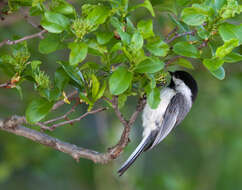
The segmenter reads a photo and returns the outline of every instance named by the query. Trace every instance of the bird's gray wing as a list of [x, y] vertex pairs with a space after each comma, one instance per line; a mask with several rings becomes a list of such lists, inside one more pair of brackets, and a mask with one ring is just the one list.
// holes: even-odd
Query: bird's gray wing
[[178, 125], [184, 118], [188, 112], [190, 108], [190, 107], [186, 105], [187, 103], [187, 102], [184, 97], [181, 93], [177, 93], [171, 100], [163, 117], [162, 122], [163, 123], [157, 122], [157, 125], [161, 125], [158, 128], [158, 132], [153, 144], [148, 148], [151, 149], [156, 145], [160, 143], [171, 131], [174, 127]]

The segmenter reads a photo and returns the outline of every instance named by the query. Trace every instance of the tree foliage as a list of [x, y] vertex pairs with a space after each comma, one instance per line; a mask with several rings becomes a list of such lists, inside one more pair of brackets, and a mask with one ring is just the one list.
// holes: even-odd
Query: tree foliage
[[[47, 33], [39, 42], [39, 53], [47, 55], [60, 49], [69, 49], [69, 59], [56, 62], [59, 66], [55, 72], [53, 81], [41, 68], [42, 60], [34, 60], [29, 53], [26, 41], [11, 46], [11, 53], [1, 56], [0, 67], [4, 69], [8, 68], [11, 74], [11, 88], [17, 88], [21, 93], [21, 86], [24, 81], [29, 80], [33, 83], [35, 89], [39, 94], [40, 98], [30, 103], [26, 111], [27, 121], [32, 122], [38, 122], [46, 116], [54, 103], [63, 98], [63, 91], [70, 85], [79, 90], [81, 99], [89, 105], [90, 111], [96, 102], [104, 96], [110, 98], [115, 94], [125, 101], [129, 95], [142, 96], [147, 93], [148, 102], [151, 107], [156, 108], [159, 102], [158, 90], [156, 84], [167, 80], [166, 73], [171, 65], [179, 65], [190, 69], [194, 67], [190, 62], [193, 58], [202, 63], [216, 78], [222, 79], [226, 76], [222, 65], [226, 62], [236, 62], [242, 60], [241, 55], [237, 53], [236, 48], [242, 43], [242, 25], [232, 24], [231, 19], [242, 12], [242, 7], [236, 0], [210, 1], [181, 1], [167, 13], [176, 25], [176, 32], [170, 40], [163, 37], [158, 33], [154, 32], [153, 18], [163, 10], [159, 7], [167, 5], [159, 5], [157, 13], [155, 3], [154, 7], [149, 0], [139, 3], [133, 4], [127, 0], [103, 1], [97, 4], [83, 4], [80, 11], [76, 11], [75, 7], [65, 0], [54, 0], [50, 1], [42, 0], [27, 0], [21, 1], [9, 0], [8, 5], [8, 13], [16, 12], [22, 7], [29, 7], [29, 15], [42, 18], [40, 24]], [[136, 11], [142, 11], [148, 9], [151, 16], [146, 19], [141, 19], [136, 23], [132, 21], [132, 13]], [[86, 57], [91, 55], [96, 56], [99, 61], [95, 63], [85, 62]], [[179, 57], [173, 63], [168, 61], [175, 57]]]

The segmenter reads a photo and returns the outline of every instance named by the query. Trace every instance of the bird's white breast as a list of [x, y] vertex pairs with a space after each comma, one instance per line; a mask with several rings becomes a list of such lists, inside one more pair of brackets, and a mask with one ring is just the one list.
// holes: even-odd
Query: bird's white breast
[[176, 94], [175, 90], [174, 90], [170, 88], [165, 88], [161, 91], [160, 95], [160, 99], [161, 99], [159, 106], [155, 109], [150, 108], [150, 107], [147, 103], [144, 109], [142, 117], [144, 130], [143, 135], [144, 136], [148, 135], [150, 132], [151, 131], [157, 129], [156, 122], [162, 123], [163, 116], [166, 110], [168, 105], [169, 105], [170, 101], [175, 94]]

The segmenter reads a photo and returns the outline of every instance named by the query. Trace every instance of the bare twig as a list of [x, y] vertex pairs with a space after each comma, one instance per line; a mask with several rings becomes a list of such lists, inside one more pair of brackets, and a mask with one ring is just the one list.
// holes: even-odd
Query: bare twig
[[46, 121], [43, 123], [44, 125], [55, 122], [56, 121], [58, 121], [62, 119], [66, 119], [68, 115], [75, 111], [75, 109], [79, 102], [77, 103], [67, 112], [63, 115], [59, 117]]
[[[52, 106], [52, 111], [56, 110], [57, 109], [61, 106], [65, 104], [65, 101], [63, 100], [61, 100], [54, 104], [53, 108]], [[78, 94], [78, 91], [76, 90], [67, 95], [68, 100], [70, 98], [71, 98], [77, 94]]]
[[175, 27], [172, 31], [168, 33], [165, 40], [167, 41], [178, 29], [178, 27]]
[[182, 56], [175, 56], [173, 57], [166, 62], [165, 65], [166, 67], [176, 61], [180, 58], [184, 57]]
[[38, 37], [40, 38], [44, 38], [43, 37], [42, 35], [47, 32], [47, 30], [43, 30], [39, 32], [31, 35], [26, 36], [17, 40], [12, 41], [10, 40], [5, 40], [1, 42], [0, 43], [0, 47], [2, 47], [4, 45], [13, 45], [24, 41], [27, 40]]
[[74, 123], [75, 122], [79, 121], [88, 115], [93, 114], [106, 110], [108, 108], [101, 108], [87, 112], [79, 117], [76, 118], [71, 120], [66, 121], [56, 124], [52, 125], [50, 128], [53, 130], [58, 127], [65, 125]]
[[0, 84], [0, 88], [10, 88], [10, 82], [5, 82], [7, 83]]
[[183, 36], [190, 35], [195, 35], [196, 31], [194, 30], [192, 31], [186, 32], [174, 35], [172, 38], [168, 40], [169, 39], [166, 39], [166, 43], [168, 43], [168, 44], [175, 40], [176, 39]]

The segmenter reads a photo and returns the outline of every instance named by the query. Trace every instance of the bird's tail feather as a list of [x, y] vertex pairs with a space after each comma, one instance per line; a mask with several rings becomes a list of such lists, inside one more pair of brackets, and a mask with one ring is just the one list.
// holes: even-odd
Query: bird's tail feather
[[149, 148], [151, 141], [152, 143], [151, 135], [147, 135], [147, 136], [143, 138], [143, 139], [136, 149], [135, 150], [130, 156], [127, 160], [121, 167], [118, 171], [120, 177], [121, 176], [122, 176], [126, 170], [130, 167], [143, 151], [145, 151], [148, 146]]

